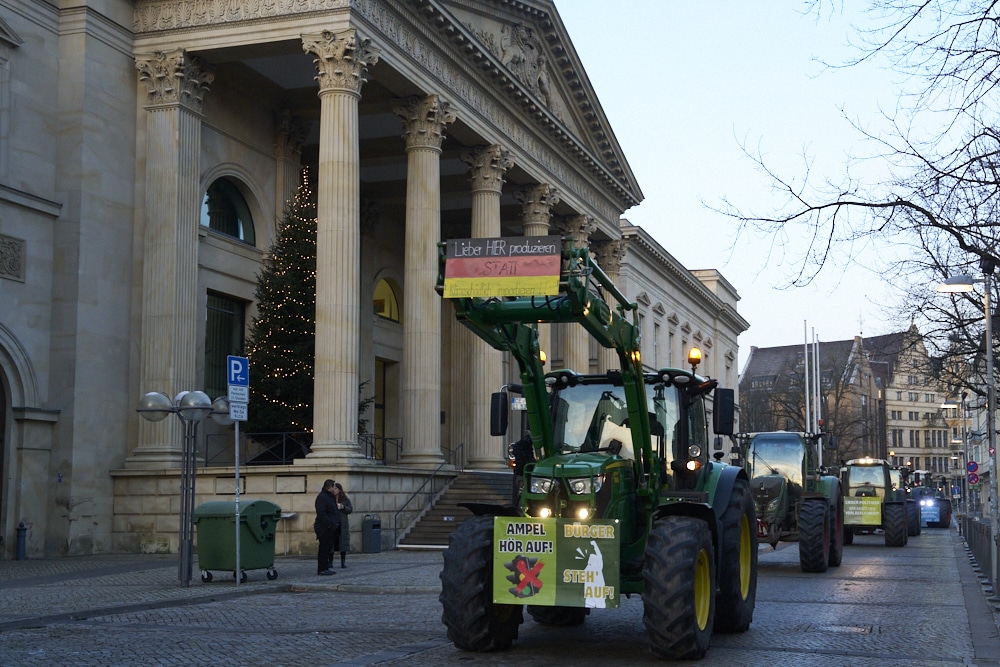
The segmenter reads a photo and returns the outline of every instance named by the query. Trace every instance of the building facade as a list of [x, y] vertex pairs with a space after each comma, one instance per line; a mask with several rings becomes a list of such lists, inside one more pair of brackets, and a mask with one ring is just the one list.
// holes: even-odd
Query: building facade
[[[436, 469], [443, 478], [459, 467], [502, 470], [506, 443], [487, 434], [489, 395], [505, 381], [505, 360], [458, 324], [435, 290], [438, 242], [447, 238], [568, 235], [609, 260], [625, 252], [621, 216], [644, 198], [551, 0], [457, 0], [87, 0], [69, 5], [48, 0], [0, 0], [0, 535], [4, 555], [11, 556], [18, 525], [25, 524], [28, 556], [176, 550], [183, 424], [174, 417], [152, 424], [135, 412], [142, 394], [202, 389], [214, 397], [225, 392], [225, 356], [242, 353], [247, 324], [253, 320], [255, 278], [305, 167], [317, 206], [316, 352], [312, 443], [309, 453], [290, 464], [247, 468], [240, 482], [243, 495], [275, 501], [286, 512], [284, 550], [314, 550], [310, 528], [313, 497], [326, 477], [342, 480], [359, 511], [383, 514], [386, 541], [408, 518], [397, 513]], [[708, 342], [715, 373], [736, 358], [735, 339], [745, 325], [735, 312], [736, 292], [714, 271], [645, 289], [650, 322]], [[375, 461], [358, 444], [359, 386], [375, 389], [374, 430], [399, 446]], [[578, 367], [602, 364], [580, 332], [543, 330], [543, 347]], [[201, 463], [195, 489], [197, 502], [225, 498], [234, 491], [233, 466]], [[640, 238], [644, 261], [668, 261]], [[225, 437], [226, 431], [206, 420], [200, 436]]]

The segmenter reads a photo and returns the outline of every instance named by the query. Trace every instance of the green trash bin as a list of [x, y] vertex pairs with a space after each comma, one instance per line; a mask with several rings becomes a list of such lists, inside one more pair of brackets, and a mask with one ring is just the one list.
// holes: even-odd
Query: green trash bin
[[[203, 583], [212, 581], [212, 571], [229, 571], [236, 578], [236, 560], [235, 501], [213, 501], [197, 506], [192, 516], [197, 530], [197, 555]], [[278, 575], [274, 565], [276, 523], [281, 519], [281, 508], [272, 502], [261, 500], [240, 500], [240, 582], [247, 580], [246, 570], [267, 569], [266, 577], [270, 580], [276, 579]]]

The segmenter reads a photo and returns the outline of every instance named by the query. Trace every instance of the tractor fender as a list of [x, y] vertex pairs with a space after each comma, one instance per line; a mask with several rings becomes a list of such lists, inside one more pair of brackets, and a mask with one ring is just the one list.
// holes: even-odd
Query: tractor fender
[[827, 499], [831, 508], [834, 509], [837, 507], [838, 499], [842, 493], [840, 481], [836, 476], [821, 476], [818, 483], [820, 493]]
[[653, 523], [666, 516], [684, 516], [698, 519], [706, 523], [711, 530], [713, 546], [717, 555], [719, 551], [719, 530], [717, 518], [708, 504], [694, 501], [686, 501], [682, 502], [674, 502], [661, 505], [655, 509], [652, 518]]
[[[729, 465], [724, 466], [718, 465], [713, 465], [713, 470], [708, 485], [708, 490], [715, 516], [717, 521], [721, 521], [722, 516], [728, 506], [731, 494], [737, 479], [741, 478], [749, 482], [749, 478], [742, 467]], [[721, 469], [718, 474], [714, 474], [716, 469]]]

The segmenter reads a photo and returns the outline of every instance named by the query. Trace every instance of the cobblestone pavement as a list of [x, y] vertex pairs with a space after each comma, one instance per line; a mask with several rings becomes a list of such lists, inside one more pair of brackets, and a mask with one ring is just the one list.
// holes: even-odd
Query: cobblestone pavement
[[[470, 654], [456, 650], [447, 639], [438, 599], [441, 552], [395, 552], [349, 555], [348, 568], [331, 577], [316, 577], [314, 560], [300, 557], [277, 557], [278, 579], [267, 581], [262, 570], [248, 571], [248, 582], [237, 586], [229, 574], [216, 572], [211, 584], [196, 578], [188, 587], [178, 584], [176, 556], [142, 555], [0, 562], [0, 666], [241, 665], [279, 667], [453, 665], [502, 666], [664, 664], [647, 653], [641, 598], [623, 599], [620, 610], [594, 610], [582, 626], [556, 629], [538, 625], [528, 616], [511, 651], [493, 654]], [[842, 566], [820, 575], [800, 572], [796, 545], [761, 549], [756, 614], [748, 633], [716, 636], [702, 665], [811, 665], [865, 667], [959, 666], [1000, 667], [998, 620], [955, 532], [930, 529], [901, 549], [885, 548], [881, 536], [860, 536], [846, 550]]]

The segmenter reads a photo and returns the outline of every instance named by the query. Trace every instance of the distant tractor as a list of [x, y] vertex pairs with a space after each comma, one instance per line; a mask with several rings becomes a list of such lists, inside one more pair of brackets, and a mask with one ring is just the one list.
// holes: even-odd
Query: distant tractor
[[839, 566], [842, 560], [844, 527], [844, 502], [839, 477], [827, 474], [819, 465], [819, 446], [825, 434], [779, 431], [740, 435], [747, 473], [751, 480], [751, 489], [755, 504], [758, 527], [758, 539], [776, 547], [778, 542], [799, 542], [800, 567], [805, 572], [825, 572], [829, 566]]
[[842, 485], [844, 492], [845, 524], [844, 531], [844, 544], [852, 544], [855, 533], [883, 530], [885, 545], [889, 547], [904, 547], [908, 540], [908, 525], [905, 499], [896, 499], [893, 493], [890, 464], [886, 460], [867, 457], [848, 461], [842, 472]]
[[911, 490], [912, 494], [920, 509], [922, 521], [929, 527], [935, 527], [946, 528], [950, 526], [952, 511], [952, 503], [943, 491], [930, 487], [917, 486]]

